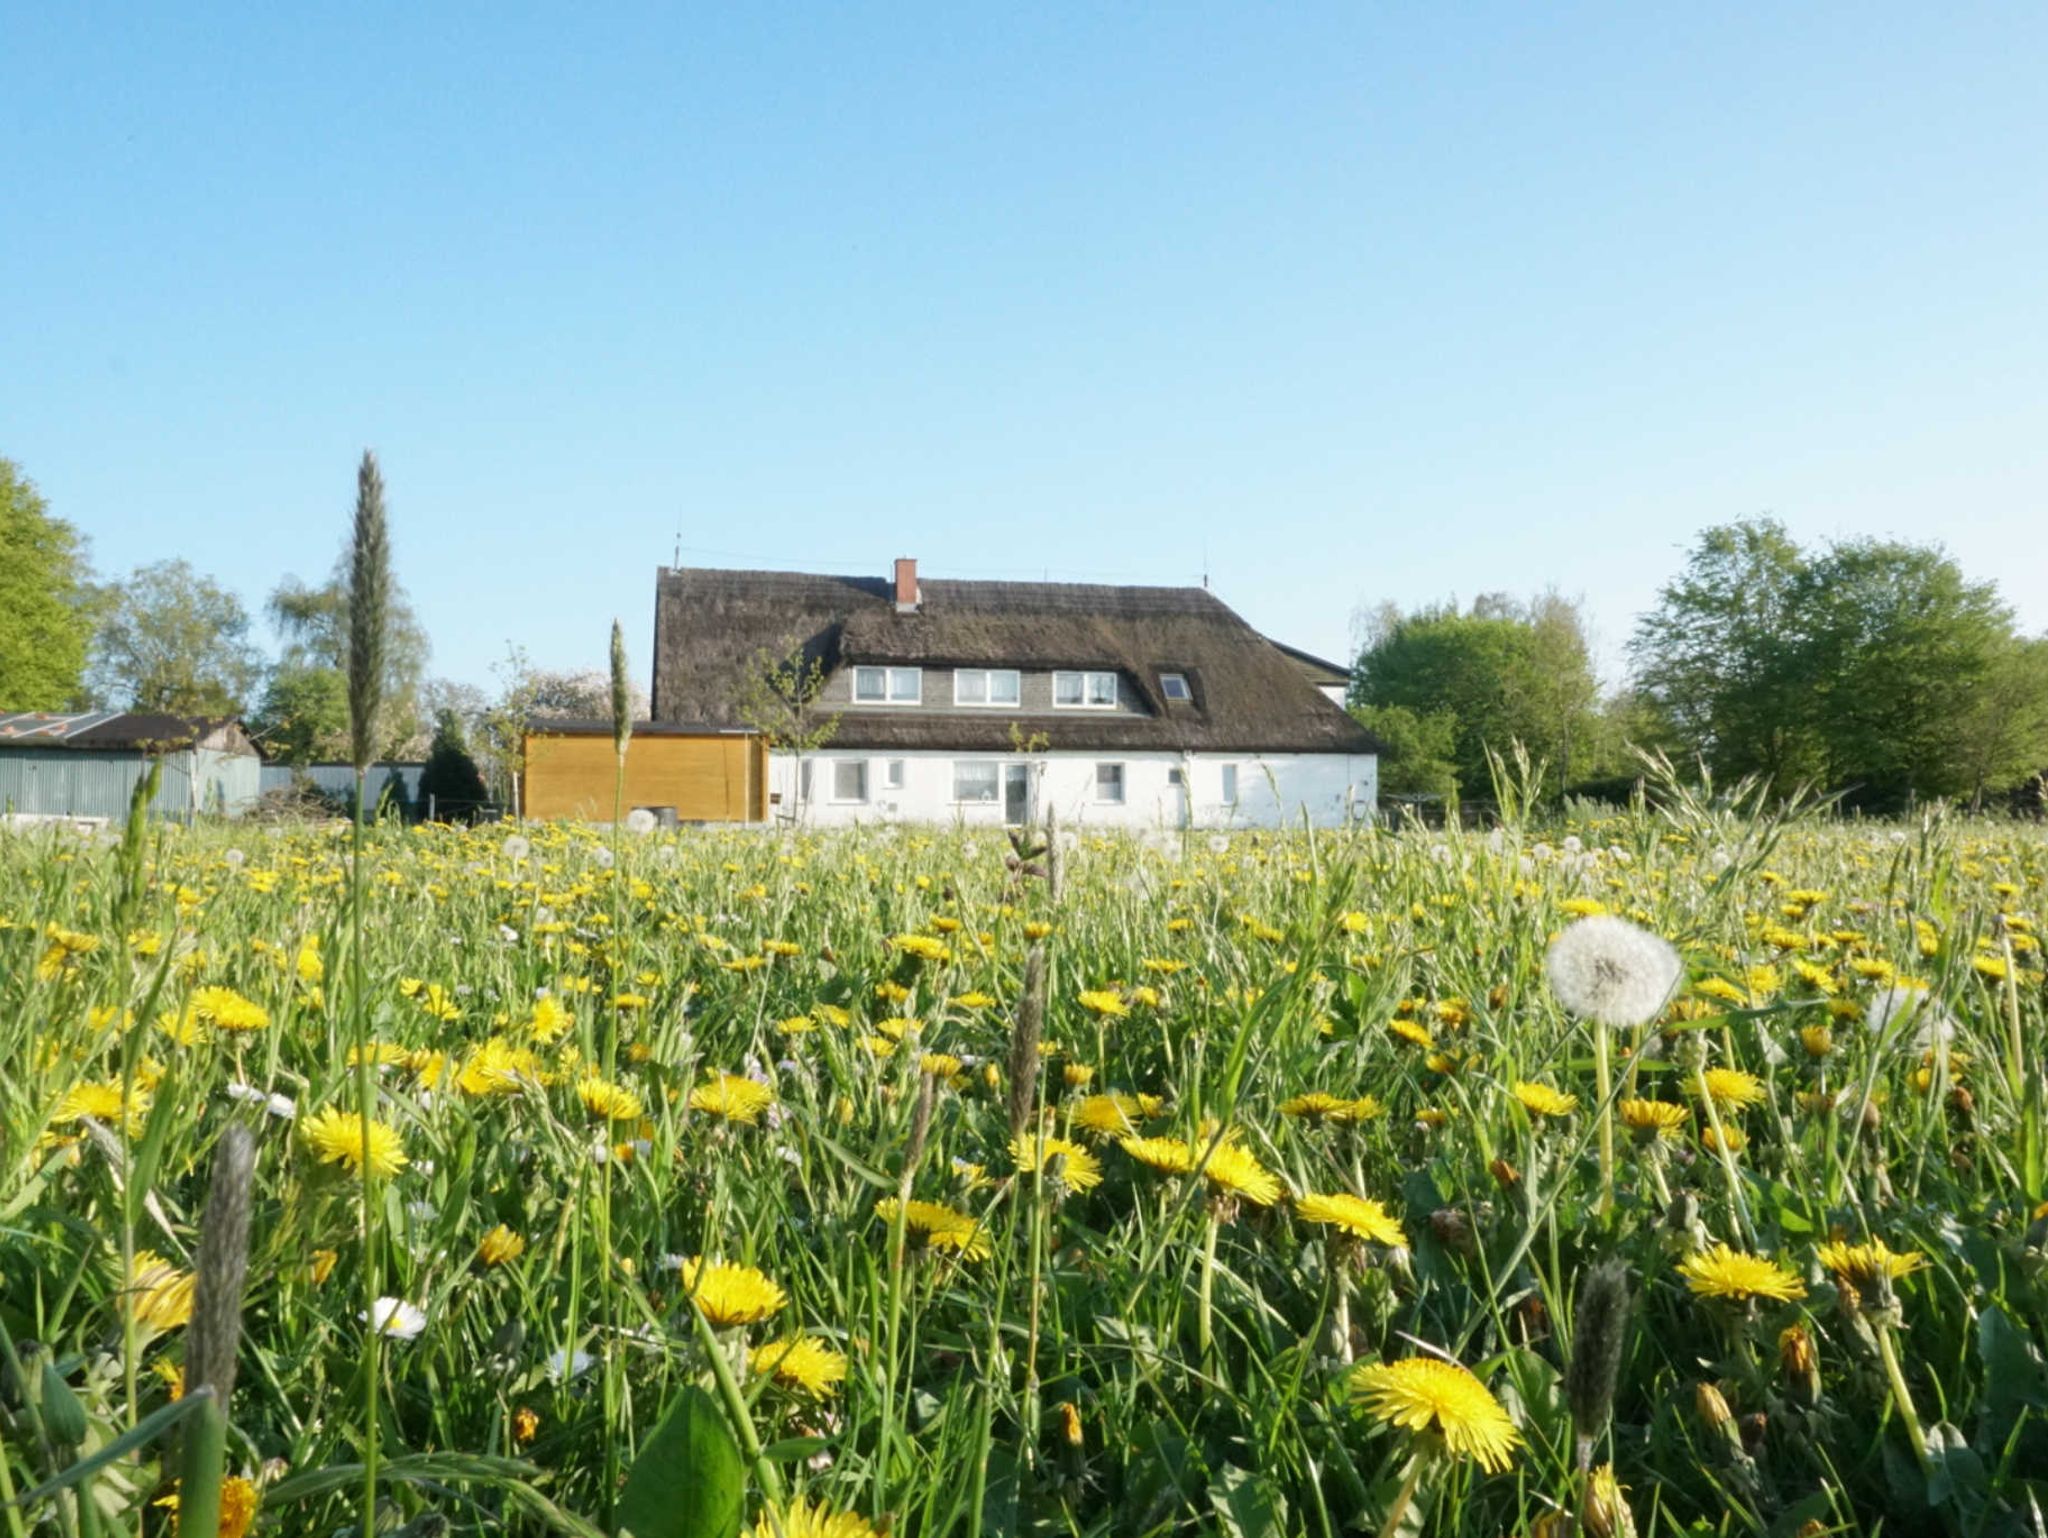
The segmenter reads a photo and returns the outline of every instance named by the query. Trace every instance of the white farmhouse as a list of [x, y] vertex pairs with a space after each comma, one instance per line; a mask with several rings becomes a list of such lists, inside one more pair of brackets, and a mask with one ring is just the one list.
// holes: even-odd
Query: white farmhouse
[[694, 568], [664, 569], [658, 574], [653, 719], [730, 730], [748, 725], [742, 699], [765, 658], [804, 657], [823, 674], [813, 714], [837, 721], [828, 742], [802, 757], [779, 749], [770, 757], [770, 798], [779, 813], [824, 826], [874, 822], [1030, 824], [1055, 809], [1062, 824], [1146, 828], [1338, 825], [1369, 816], [1377, 798], [1376, 742], [1327, 695], [1344, 670], [1263, 637], [1206, 589], [918, 579], [915, 560], [899, 559], [892, 579]]

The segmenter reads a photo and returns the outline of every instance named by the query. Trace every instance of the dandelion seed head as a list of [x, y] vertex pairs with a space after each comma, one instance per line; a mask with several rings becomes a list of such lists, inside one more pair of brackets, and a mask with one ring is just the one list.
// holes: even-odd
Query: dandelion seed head
[[1569, 1012], [1611, 1028], [1644, 1024], [1660, 1014], [1678, 986], [1684, 970], [1678, 952], [1665, 940], [1613, 915], [1596, 915], [1572, 922], [1551, 944], [1544, 964], [1550, 988]]

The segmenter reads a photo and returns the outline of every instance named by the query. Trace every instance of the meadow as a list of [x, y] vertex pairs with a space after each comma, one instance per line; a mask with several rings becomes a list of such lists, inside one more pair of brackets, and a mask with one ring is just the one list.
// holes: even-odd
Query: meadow
[[2036, 921], [2048, 892], [2042, 828], [1948, 817], [1888, 826], [1781, 815], [1674, 791], [1659, 806], [1492, 830], [1080, 837], [1025, 859], [988, 832], [729, 833], [542, 826], [368, 830], [360, 950], [353, 949], [347, 828], [222, 826], [0, 838], [0, 1472], [9, 1534], [168, 1531], [200, 1223], [215, 1147], [232, 1125], [254, 1138], [251, 1238], [221, 1531], [359, 1531], [367, 1456], [375, 1456], [381, 1527], [408, 1532], [757, 1532], [764, 1535], [1275, 1534], [2041, 1533], [2048, 1482], [2048, 1001]]

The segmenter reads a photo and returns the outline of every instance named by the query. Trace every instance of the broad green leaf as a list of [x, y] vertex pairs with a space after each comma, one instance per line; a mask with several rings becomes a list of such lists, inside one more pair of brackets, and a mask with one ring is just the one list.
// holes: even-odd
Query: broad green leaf
[[617, 1507], [617, 1531], [638, 1538], [734, 1538], [740, 1532], [745, 1485], [744, 1463], [731, 1429], [718, 1403], [702, 1389], [690, 1384], [677, 1394], [653, 1434], [643, 1443], [631, 1469]]

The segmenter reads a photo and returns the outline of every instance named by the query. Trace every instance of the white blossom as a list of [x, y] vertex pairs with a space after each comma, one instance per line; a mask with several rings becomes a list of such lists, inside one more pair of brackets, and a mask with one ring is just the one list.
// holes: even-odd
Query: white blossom
[[417, 1338], [426, 1329], [427, 1317], [424, 1311], [410, 1302], [392, 1297], [380, 1297], [373, 1306], [378, 1332], [390, 1338], [407, 1341]]

